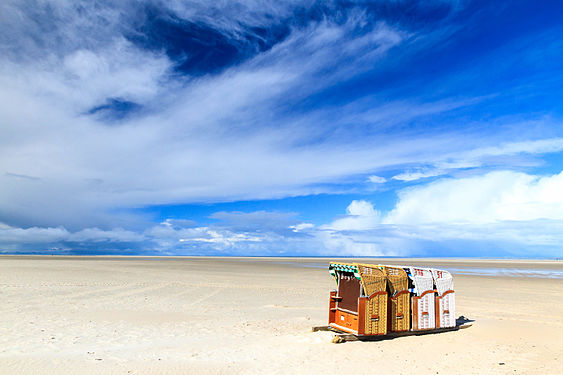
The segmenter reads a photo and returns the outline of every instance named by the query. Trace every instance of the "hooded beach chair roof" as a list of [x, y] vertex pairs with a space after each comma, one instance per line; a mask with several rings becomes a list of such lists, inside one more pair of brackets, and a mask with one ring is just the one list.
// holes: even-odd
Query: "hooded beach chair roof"
[[335, 279], [338, 285], [338, 272], [342, 272], [353, 273], [356, 278], [360, 281], [366, 295], [369, 296], [376, 292], [382, 291], [386, 291], [386, 279], [385, 274], [380, 266], [354, 263], [339, 263], [331, 262], [329, 265], [329, 272]]
[[386, 277], [384, 271], [379, 267], [374, 265], [358, 264], [357, 266], [360, 274], [363, 287], [366, 295], [370, 296], [377, 292], [386, 291]]
[[389, 283], [391, 295], [393, 295], [404, 290], [408, 290], [408, 278], [407, 274], [402, 267], [394, 266], [380, 266], [383, 270]]
[[411, 291], [418, 296], [421, 296], [425, 292], [430, 290], [434, 290], [434, 280], [431, 269], [412, 267], [408, 267], [409, 272], [408, 276], [413, 282], [414, 286], [414, 290]]
[[453, 279], [452, 275], [447, 271], [443, 270], [431, 269], [432, 274], [436, 288], [438, 292], [438, 295], [443, 295], [446, 291], [450, 290], [454, 290], [454, 286]]

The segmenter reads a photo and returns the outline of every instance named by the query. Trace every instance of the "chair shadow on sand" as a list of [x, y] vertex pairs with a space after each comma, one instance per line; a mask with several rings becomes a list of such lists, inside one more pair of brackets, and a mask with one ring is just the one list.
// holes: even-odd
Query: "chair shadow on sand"
[[456, 319], [456, 327], [460, 327], [461, 329], [461, 326], [475, 322], [475, 320], [474, 319], [470, 319], [462, 315]]

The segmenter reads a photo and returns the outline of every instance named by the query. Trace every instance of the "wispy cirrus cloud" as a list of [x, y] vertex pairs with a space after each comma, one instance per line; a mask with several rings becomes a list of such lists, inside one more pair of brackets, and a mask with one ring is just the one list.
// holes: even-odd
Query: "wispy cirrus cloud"
[[410, 167], [404, 172], [392, 176], [390, 179], [407, 182], [450, 174], [455, 174], [461, 170], [484, 168], [502, 168], [507, 166], [514, 167], [528, 167], [538, 165], [538, 161], [534, 158], [538, 155], [542, 155], [559, 152], [563, 150], [563, 138], [550, 138], [548, 139], [539, 139], [516, 142], [504, 142], [494, 146], [472, 149], [466, 152], [461, 152], [438, 155], [436, 160], [431, 163], [425, 163], [421, 166], [414, 168]]
[[[47, 34], [35, 35], [34, 31], [43, 25], [51, 15], [49, 10], [40, 8], [30, 13], [24, 4], [24, 21], [12, 30], [40, 60], [20, 60], [13, 45], [0, 78], [5, 89], [0, 95], [3, 115], [4, 151], [2, 155], [7, 172], [39, 176], [41, 183], [7, 180], [3, 182], [3, 219], [15, 223], [67, 225], [74, 212], [79, 212], [77, 224], [107, 225], [108, 219], [125, 221], [129, 219], [108, 213], [109, 208], [187, 201], [277, 196], [297, 193], [303, 186], [344, 172], [345, 166], [329, 171], [332, 167], [327, 164], [313, 175], [308, 174], [325, 154], [324, 150], [295, 150], [293, 158], [288, 158], [288, 140], [309, 139], [309, 131], [298, 130], [299, 115], [278, 114], [272, 122], [275, 107], [284, 105], [283, 96], [292, 101], [349, 77], [365, 59], [378, 59], [392, 46], [401, 42], [401, 32], [381, 23], [357, 33], [352, 32], [363, 20], [359, 14], [335, 23], [328, 20], [310, 20], [310, 24], [298, 25], [274, 46], [260, 55], [235, 65], [223, 73], [193, 80], [188, 74], [175, 80], [173, 55], [157, 48], [145, 49], [127, 39], [127, 33], [137, 24], [123, 25], [115, 21], [131, 17], [124, 9], [108, 7], [96, 19], [82, 18], [77, 7], [54, 3], [53, 29]], [[40, 56], [43, 50], [34, 37], [65, 40], [48, 56]], [[126, 119], [116, 110], [119, 105], [138, 105], [141, 115]], [[114, 38], [87, 39], [99, 29]], [[33, 213], [22, 210], [19, 199], [34, 205]], [[334, 68], [347, 60], [352, 61], [347, 71]], [[185, 20], [172, 20], [166, 15], [163, 22], [182, 24]], [[6, 4], [11, 13], [17, 12], [18, 5]], [[244, 146], [236, 144], [242, 136], [245, 140]], [[112, 110], [120, 123], [112, 121]], [[62, 18], [72, 18], [71, 22], [63, 23]], [[26, 103], [25, 112], [18, 103]]]

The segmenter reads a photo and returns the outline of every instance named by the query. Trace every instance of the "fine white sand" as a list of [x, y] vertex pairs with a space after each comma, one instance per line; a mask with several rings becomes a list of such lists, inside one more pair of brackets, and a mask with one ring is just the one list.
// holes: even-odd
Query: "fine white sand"
[[[1, 256], [0, 261], [0, 374], [176, 374], [199, 373], [344, 373], [459, 374], [563, 374], [563, 279], [525, 277], [495, 277], [464, 275], [455, 276], [457, 314], [474, 320], [473, 326], [460, 331], [371, 342], [331, 343], [332, 332], [309, 332], [312, 326], [326, 325], [328, 311], [328, 294], [335, 286], [327, 271], [328, 259], [298, 259], [42, 257]], [[448, 268], [494, 268], [563, 270], [563, 262], [548, 261], [418, 260], [378, 260], [374, 263], [407, 264]]]

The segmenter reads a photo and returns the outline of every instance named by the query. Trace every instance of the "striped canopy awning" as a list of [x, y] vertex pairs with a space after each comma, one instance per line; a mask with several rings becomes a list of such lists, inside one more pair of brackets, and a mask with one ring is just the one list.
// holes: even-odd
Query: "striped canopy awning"
[[329, 272], [337, 281], [338, 282], [337, 274], [335, 273], [340, 272], [344, 272], [353, 273], [355, 277], [359, 280], [361, 280], [361, 278], [357, 265], [352, 264], [330, 263], [329, 266]]

